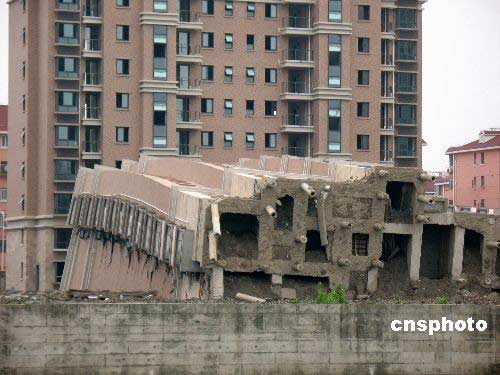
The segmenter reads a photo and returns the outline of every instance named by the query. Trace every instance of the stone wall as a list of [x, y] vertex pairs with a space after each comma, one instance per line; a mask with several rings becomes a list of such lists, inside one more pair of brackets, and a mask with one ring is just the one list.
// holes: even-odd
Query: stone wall
[[[177, 374], [203, 373], [214, 374], [358, 374], [471, 373], [475, 374], [490, 373], [499, 370], [500, 352], [497, 347], [500, 337], [500, 306], [440, 305], [364, 305], [264, 304], [76, 304], [0, 305], [0, 373], [33, 374], [41, 373], [64, 374], [104, 373]], [[489, 327], [483, 332], [424, 333], [392, 332], [390, 326], [393, 319], [440, 319], [444, 317], [454, 320], [472, 318], [485, 320]]]

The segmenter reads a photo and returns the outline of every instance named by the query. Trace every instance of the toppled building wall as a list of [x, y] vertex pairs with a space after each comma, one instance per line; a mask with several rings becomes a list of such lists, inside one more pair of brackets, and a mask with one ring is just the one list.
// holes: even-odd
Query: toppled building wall
[[424, 196], [424, 182], [431, 177], [414, 168], [397, 168], [289, 157], [278, 158], [264, 157], [258, 160], [242, 159], [238, 166], [220, 166], [187, 159], [142, 157], [138, 163], [127, 162], [122, 170], [100, 167], [79, 172], [69, 218], [74, 229], [62, 285], [62, 289], [121, 290], [155, 290], [162, 296], [179, 299], [224, 297], [224, 273], [235, 275], [268, 275], [269, 285], [279, 296], [282, 283], [288, 279], [301, 277], [305, 280], [328, 280], [330, 286], [341, 284], [364, 293], [376, 290], [379, 271], [385, 263], [403, 259], [409, 281], [415, 283], [422, 277], [449, 277], [455, 280], [461, 279], [465, 228], [481, 234], [481, 275], [475, 275], [483, 286], [493, 288], [500, 283], [496, 263], [500, 226], [498, 217], [491, 215], [449, 213], [445, 198]]

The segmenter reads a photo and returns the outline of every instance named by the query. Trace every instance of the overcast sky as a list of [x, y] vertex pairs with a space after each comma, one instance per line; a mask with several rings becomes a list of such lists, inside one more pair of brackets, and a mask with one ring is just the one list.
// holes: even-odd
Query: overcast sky
[[[448, 164], [444, 152], [448, 146], [461, 144], [473, 140], [481, 129], [500, 126], [500, 0], [430, 0], [425, 4], [423, 42], [423, 138], [429, 144], [424, 149], [423, 163], [425, 168], [431, 171], [444, 170]], [[8, 14], [5, 0], [0, 0], [0, 104], [7, 104], [7, 88]]]

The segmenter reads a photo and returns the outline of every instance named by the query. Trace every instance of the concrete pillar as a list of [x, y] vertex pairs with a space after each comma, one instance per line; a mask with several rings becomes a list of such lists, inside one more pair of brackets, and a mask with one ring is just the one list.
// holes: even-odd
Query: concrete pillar
[[283, 281], [283, 276], [278, 274], [272, 274], [271, 277], [271, 281], [272, 285], [282, 285]]
[[451, 280], [456, 280], [461, 279], [463, 258], [464, 242], [465, 229], [457, 226], [456, 226], [451, 229], [449, 256], [448, 271], [451, 275]]
[[367, 291], [370, 293], [374, 293], [377, 289], [378, 277], [379, 269], [377, 268], [372, 268], [368, 270], [367, 281]]
[[415, 229], [412, 234], [410, 244], [407, 255], [408, 268], [409, 272], [409, 276], [411, 281], [418, 281], [420, 277], [420, 261], [422, 241], [423, 225], [416, 224], [414, 227]]
[[215, 266], [212, 271], [211, 284], [210, 282], [211, 288], [211, 293], [212, 299], [222, 299], [224, 296], [224, 271], [222, 267]]

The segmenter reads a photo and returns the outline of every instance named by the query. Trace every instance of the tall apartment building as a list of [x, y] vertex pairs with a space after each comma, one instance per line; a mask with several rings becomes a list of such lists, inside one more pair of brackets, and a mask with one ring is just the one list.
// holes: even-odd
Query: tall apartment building
[[449, 171], [451, 175], [450, 184], [452, 200], [456, 211], [463, 211], [500, 213], [500, 128], [491, 128], [480, 132], [478, 139], [460, 146], [449, 147], [446, 152], [449, 157]]
[[8, 109], [7, 105], [0, 105], [0, 291], [5, 290], [6, 282], [6, 243], [5, 222], [7, 211], [7, 181], [8, 163], [7, 159], [8, 139]]
[[69, 233], [65, 220], [78, 167], [99, 164], [119, 167], [123, 158], [137, 159], [140, 153], [163, 156], [199, 157], [212, 162], [233, 162], [242, 157], [293, 155], [327, 157], [418, 167], [421, 163], [421, 0], [272, 0], [268, 1], [176, 0], [10, 0], [10, 97], [13, 102], [11, 136], [12, 144], [9, 212], [9, 287], [51, 289], [57, 283], [63, 264]]

